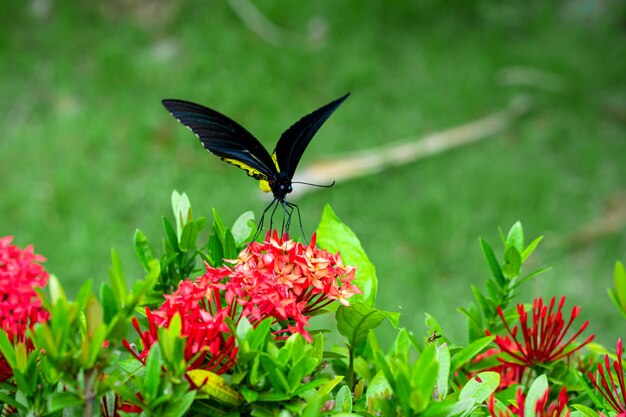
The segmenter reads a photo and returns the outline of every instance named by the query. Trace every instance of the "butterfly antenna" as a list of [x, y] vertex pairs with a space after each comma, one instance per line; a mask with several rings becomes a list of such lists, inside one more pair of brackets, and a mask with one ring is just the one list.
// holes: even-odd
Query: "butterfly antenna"
[[329, 188], [335, 185], [336, 181], [332, 180], [334, 181], [331, 184], [327, 185], [323, 185], [310, 183], [304, 182], [298, 182], [292, 181], [292, 184], [301, 184], [306, 185], [323, 188]]

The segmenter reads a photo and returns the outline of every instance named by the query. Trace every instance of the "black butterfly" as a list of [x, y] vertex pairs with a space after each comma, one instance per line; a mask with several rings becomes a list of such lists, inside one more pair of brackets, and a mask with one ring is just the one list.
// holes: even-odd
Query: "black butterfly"
[[[282, 205], [287, 218], [286, 229], [288, 231], [294, 207], [300, 213], [296, 205], [286, 201], [286, 195], [292, 191], [292, 180], [297, 166], [307, 146], [317, 131], [328, 118], [349, 95], [349, 93], [304, 116], [282, 134], [271, 156], [259, 141], [243, 127], [228, 117], [212, 109], [187, 101], [171, 99], [162, 100], [163, 105], [176, 119], [195, 133], [205, 148], [225, 161], [247, 171], [248, 175], [260, 181], [260, 188], [266, 192], [272, 191], [274, 198], [272, 202], [264, 211], [259, 224], [258, 233], [262, 227], [265, 214], [273, 205], [272, 218], [278, 205]], [[283, 218], [283, 232], [285, 228], [285, 218]]]

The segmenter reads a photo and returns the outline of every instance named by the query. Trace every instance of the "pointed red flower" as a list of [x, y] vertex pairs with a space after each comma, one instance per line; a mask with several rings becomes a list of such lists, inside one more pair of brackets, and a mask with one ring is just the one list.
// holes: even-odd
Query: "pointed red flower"
[[[543, 396], [538, 400], [535, 407], [535, 411], [531, 417], [570, 417], [570, 412], [567, 408], [568, 395], [565, 388], [562, 388], [558, 396], [557, 401], [550, 404], [546, 410], [549, 399], [550, 391], [548, 388]], [[515, 405], [511, 405], [505, 410], [495, 410], [495, 398], [492, 394], [487, 403], [487, 407], [489, 412], [492, 417], [525, 417], [524, 410], [526, 400], [526, 396], [519, 388], [516, 393]]]
[[[41, 301], [34, 287], [44, 287], [47, 283], [49, 276], [41, 264], [46, 259], [42, 256], [35, 254], [32, 245], [23, 249], [11, 244], [13, 236], [0, 237], [0, 329], [4, 330], [12, 342], [26, 343], [28, 349], [32, 349], [32, 343], [26, 339], [26, 332], [34, 323], [48, 320], [48, 313], [41, 305]], [[12, 376], [12, 371], [3, 357], [0, 353], [0, 382], [5, 381]]]
[[[226, 318], [236, 324], [245, 316], [254, 326], [266, 318], [273, 318], [275, 324], [280, 324], [283, 328], [274, 332], [281, 337], [285, 333], [298, 333], [311, 342], [311, 337], [305, 328], [312, 313], [324, 307], [335, 300], [348, 304], [347, 298], [362, 291], [352, 283], [356, 268], [343, 265], [339, 254], [335, 255], [315, 247], [315, 234], [310, 244], [306, 246], [288, 239], [286, 235], [280, 239], [275, 231], [273, 235], [268, 234], [264, 243], [253, 242], [229, 265], [216, 268], [205, 265], [206, 273], [195, 280], [188, 279], [180, 283], [178, 288], [173, 294], [165, 296], [166, 300], [156, 311], [147, 310], [148, 330], [142, 333], [137, 320], [132, 321], [142, 340], [144, 350], [135, 356], [144, 363], [150, 348], [158, 338], [158, 327], [168, 327], [174, 315], [179, 314], [181, 318], [182, 335], [186, 337], [185, 357], [192, 369], [204, 369], [219, 374], [225, 373], [235, 365], [237, 351], [235, 338], [226, 324]], [[132, 352], [129, 342], [125, 341], [125, 346]]]
[[222, 307], [219, 300], [219, 292], [189, 280], [185, 280], [180, 283], [177, 291], [170, 295], [166, 295], [166, 300], [158, 310], [153, 311], [146, 309], [148, 324], [148, 331], [142, 332], [137, 320], [133, 317], [133, 325], [140, 335], [143, 346], [141, 353], [136, 354], [127, 341], [123, 341], [126, 348], [135, 355], [137, 359], [144, 363], [151, 347], [158, 339], [158, 328], [168, 328], [173, 317], [178, 313], [181, 318], [181, 336], [187, 337], [184, 353], [185, 358], [190, 364], [190, 369], [203, 369], [220, 374], [229, 370], [234, 364], [237, 351], [234, 338], [225, 322], [231, 310], [230, 306]]
[[[479, 372], [490, 371], [497, 372], [500, 376], [500, 382], [497, 390], [502, 390], [512, 385], [520, 384], [524, 368], [518, 364], [504, 363], [500, 362], [498, 365], [494, 366], [481, 368]], [[494, 348], [488, 350], [483, 353], [476, 355], [473, 361], [475, 363], [480, 367], [480, 362], [484, 360], [488, 360], [491, 358], [497, 357], [504, 352], [500, 349]], [[472, 377], [475, 376], [475, 373], [468, 376]]]
[[580, 311], [580, 307], [574, 307], [571, 312], [570, 318], [566, 323], [563, 317], [562, 310], [565, 300], [563, 295], [555, 312], [555, 297], [552, 298], [549, 305], [544, 305], [542, 298], [536, 298], [533, 302], [531, 322], [529, 324], [529, 315], [525, 310], [523, 304], [517, 304], [521, 333], [521, 341], [517, 338], [518, 326], [510, 327], [505, 318], [502, 309], [498, 306], [498, 313], [509, 335], [504, 337], [496, 336], [495, 342], [502, 351], [507, 353], [513, 359], [500, 358], [501, 362], [517, 365], [523, 365], [529, 367], [539, 364], [548, 364], [564, 358], [579, 350], [594, 339], [595, 335], [591, 335], [581, 344], [575, 346], [574, 341], [588, 327], [588, 321], [584, 322], [580, 328], [569, 338], [565, 339], [566, 335]]
[[598, 364], [598, 371], [600, 378], [600, 385], [592, 372], [588, 372], [588, 376], [595, 387], [597, 388], [613, 410], [617, 412], [619, 416], [626, 415], [626, 390], [624, 376], [624, 370], [622, 366], [622, 341], [620, 337], [617, 342], [616, 349], [617, 360], [612, 362], [614, 374], [611, 370], [611, 363], [609, 359], [609, 354], [605, 355], [604, 364], [604, 369], [601, 363]]

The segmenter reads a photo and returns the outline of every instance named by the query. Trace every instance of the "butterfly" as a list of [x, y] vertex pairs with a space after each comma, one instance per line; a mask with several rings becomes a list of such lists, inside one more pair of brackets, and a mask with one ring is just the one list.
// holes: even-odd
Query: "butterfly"
[[346, 94], [303, 117], [282, 133], [271, 156], [255, 137], [239, 124], [221, 113], [198, 104], [178, 99], [166, 99], [161, 102], [169, 112], [181, 123], [187, 127], [198, 137], [205, 149], [229, 163], [246, 171], [248, 175], [260, 181], [259, 186], [265, 192], [272, 192], [274, 199], [264, 210], [257, 231], [257, 236], [262, 227], [265, 214], [273, 206], [270, 218], [270, 230], [272, 226], [271, 222], [277, 207], [281, 204], [284, 213], [282, 230], [288, 232], [292, 213], [295, 208], [300, 219], [298, 206], [287, 201], [286, 196], [293, 190], [292, 181], [298, 164], [306, 148], [315, 134], [323, 124], [351, 93]]

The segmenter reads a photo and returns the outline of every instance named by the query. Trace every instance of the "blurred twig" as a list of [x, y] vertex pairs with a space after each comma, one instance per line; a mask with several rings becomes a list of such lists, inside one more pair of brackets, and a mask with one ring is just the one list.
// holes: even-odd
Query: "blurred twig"
[[605, 209], [601, 216], [585, 224], [571, 235], [568, 240], [569, 244], [576, 248], [586, 246], [603, 237], [615, 233], [626, 225], [626, 191], [621, 191], [617, 192], [607, 201]]
[[283, 30], [264, 15], [259, 10], [250, 0], [227, 0], [230, 7], [250, 30], [255, 33], [261, 38], [267, 42], [273, 44], [279, 44], [284, 37]]
[[[334, 157], [314, 163], [298, 170], [296, 181], [320, 184], [327, 184], [333, 181], [340, 182], [377, 173], [387, 168], [407, 164], [419, 159], [434, 155], [449, 149], [481, 140], [497, 133], [511, 126], [514, 122], [533, 108], [533, 101], [528, 96], [518, 96], [510, 101], [505, 109], [469, 123], [443, 131], [429, 134], [421, 138], [411, 138], [385, 145], [380, 147]], [[296, 185], [292, 194], [296, 196], [319, 189], [315, 187]]]

